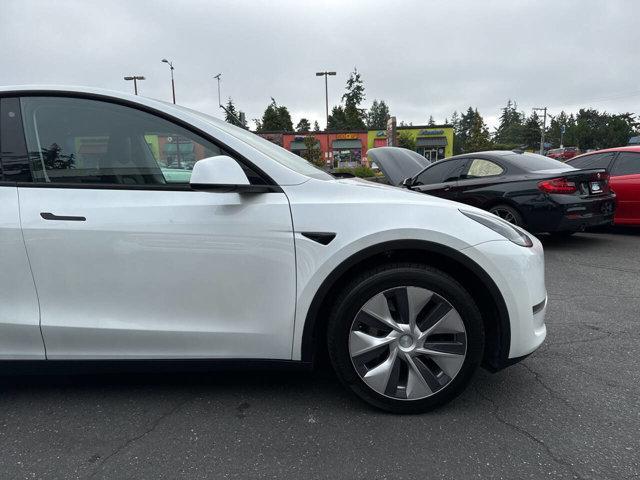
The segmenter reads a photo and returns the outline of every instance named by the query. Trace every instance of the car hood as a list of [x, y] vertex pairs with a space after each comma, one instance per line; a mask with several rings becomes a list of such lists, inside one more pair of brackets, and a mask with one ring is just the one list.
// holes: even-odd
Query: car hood
[[379, 147], [368, 150], [367, 157], [377, 165], [391, 184], [395, 185], [399, 185], [406, 179], [416, 175], [431, 164], [428, 160], [416, 152], [404, 148], [394, 147]]

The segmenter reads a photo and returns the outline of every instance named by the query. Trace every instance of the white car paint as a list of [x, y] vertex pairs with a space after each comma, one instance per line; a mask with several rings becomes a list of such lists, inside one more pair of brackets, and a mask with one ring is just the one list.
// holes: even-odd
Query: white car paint
[[[391, 240], [406, 239], [434, 242], [460, 252], [481, 267], [494, 281], [506, 302], [511, 330], [510, 359], [535, 351], [545, 338], [544, 309], [534, 317], [532, 307], [546, 298], [542, 247], [535, 238], [532, 249], [518, 246], [459, 212], [459, 208], [485, 213], [470, 207], [402, 189], [353, 180], [330, 180], [301, 174], [274, 160], [279, 148], [214, 118], [152, 99], [84, 87], [0, 87], [0, 92], [28, 90], [77, 92], [125, 100], [165, 113], [212, 136], [259, 167], [281, 187], [283, 191], [247, 196], [239, 193], [19, 187], [21, 236], [15, 186], [0, 186], [0, 197], [9, 199], [0, 218], [5, 248], [15, 253], [0, 257], [6, 275], [2, 282], [13, 301], [1, 304], [0, 355], [4, 358], [42, 358], [41, 326], [48, 358], [254, 358], [300, 360], [304, 325], [313, 297], [326, 277], [348, 257], [370, 246]], [[325, 247], [299, 234], [306, 231], [335, 232], [336, 238]], [[83, 215], [87, 222], [46, 222], [39, 214], [46, 211], [61, 215]], [[21, 342], [3, 342], [13, 331], [22, 333]], [[25, 257], [28, 252], [33, 278]], [[40, 302], [38, 311], [34, 281]]]

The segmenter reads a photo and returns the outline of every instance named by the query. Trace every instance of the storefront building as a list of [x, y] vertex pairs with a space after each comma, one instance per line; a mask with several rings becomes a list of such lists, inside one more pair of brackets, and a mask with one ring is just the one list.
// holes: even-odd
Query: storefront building
[[352, 167], [366, 165], [366, 158], [368, 133], [365, 129], [361, 131], [352, 131], [293, 133], [274, 132], [258, 133], [263, 137], [300, 156], [304, 156], [309, 146], [309, 141], [304, 142], [307, 137], [313, 137], [316, 141], [316, 148], [320, 149], [322, 156], [329, 168]]
[[[453, 142], [454, 134], [452, 125], [436, 125], [430, 126], [425, 125], [421, 126], [400, 126], [396, 128], [398, 137], [405, 135], [410, 136], [415, 142], [417, 152], [426, 158], [433, 162], [453, 155]], [[383, 146], [387, 146], [387, 130], [370, 130], [368, 133], [368, 140], [367, 144], [369, 149]]]

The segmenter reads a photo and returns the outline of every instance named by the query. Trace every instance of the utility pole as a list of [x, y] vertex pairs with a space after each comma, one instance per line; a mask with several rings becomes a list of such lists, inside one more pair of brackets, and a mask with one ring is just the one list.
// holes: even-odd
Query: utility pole
[[145, 80], [145, 76], [136, 75], [132, 75], [134, 76], [125, 76], [124, 79], [126, 81], [133, 81], [134, 83], [134, 91], [135, 95], [138, 95], [137, 81], [140, 80]]
[[547, 108], [546, 106], [544, 107], [534, 107], [533, 110], [536, 111], [542, 111], [544, 112], [543, 121], [543, 125], [541, 133], [540, 149], [539, 154], [542, 155], [544, 154], [544, 142], [545, 138], [546, 122], [547, 112]]
[[170, 61], [165, 58], [166, 59], [161, 59], [162, 63], [166, 63], [170, 66], [171, 80], [172, 92], [173, 104], [177, 103], [176, 102], [175, 95], [174, 73], [174, 67], [171, 61]]
[[563, 148], [563, 139], [565, 131], [565, 124], [561, 125], [560, 130], [561, 135], [560, 140], [560, 148]]

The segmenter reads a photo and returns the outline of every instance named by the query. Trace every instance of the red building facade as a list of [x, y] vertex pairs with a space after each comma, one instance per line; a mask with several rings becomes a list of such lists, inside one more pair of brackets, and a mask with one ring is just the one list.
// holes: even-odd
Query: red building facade
[[343, 132], [317, 132], [295, 133], [270, 132], [260, 133], [259, 135], [275, 143], [296, 154], [301, 156], [306, 152], [305, 138], [311, 136], [317, 140], [317, 144], [328, 167], [338, 168], [343, 167], [354, 167], [368, 164], [366, 159], [368, 140], [368, 134], [367, 130]]

